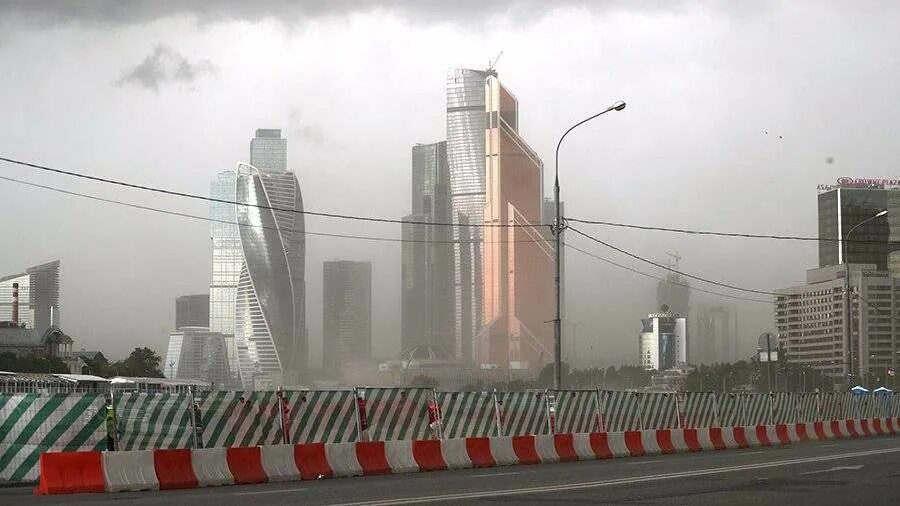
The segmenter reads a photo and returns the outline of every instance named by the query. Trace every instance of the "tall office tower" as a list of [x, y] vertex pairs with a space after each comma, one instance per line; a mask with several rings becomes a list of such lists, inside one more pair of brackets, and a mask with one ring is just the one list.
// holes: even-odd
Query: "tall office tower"
[[219, 333], [210, 332], [207, 327], [184, 326], [170, 333], [168, 347], [163, 370], [165, 377], [172, 379], [188, 379], [208, 381], [218, 386], [230, 386], [233, 381], [233, 377], [229, 368], [226, 344], [226, 336]]
[[483, 319], [482, 286], [483, 280], [482, 265], [482, 226], [485, 200], [485, 143], [486, 117], [485, 100], [487, 72], [469, 69], [454, 69], [448, 75], [446, 113], [447, 154], [450, 176], [450, 190], [452, 221], [460, 226], [453, 227], [454, 250], [455, 324], [455, 338], [458, 344], [460, 357], [465, 364], [473, 364], [473, 338], [481, 331]]
[[[29, 268], [24, 272], [11, 275], [0, 278], [0, 321], [13, 321], [14, 306], [17, 306], [17, 323], [35, 331], [35, 335], [42, 336], [50, 326], [59, 326], [59, 260], [46, 263]], [[13, 284], [17, 285], [17, 305], [13, 303]]]
[[639, 346], [640, 364], [646, 370], [653, 370], [662, 371], [683, 365], [687, 362], [688, 350], [688, 339], [685, 318], [677, 313], [671, 312], [667, 306], [663, 306], [660, 313], [650, 313], [647, 318], [642, 320], [642, 329], [639, 339]]
[[520, 136], [518, 130], [518, 102], [494, 74], [486, 79], [486, 107], [488, 122], [486, 130], [486, 201], [484, 211], [483, 252], [483, 293], [484, 327], [477, 337], [476, 364], [481, 367], [538, 370], [553, 359], [552, 325], [545, 323], [554, 318], [553, 287], [554, 257], [553, 245], [547, 242], [545, 231], [541, 230], [543, 165], [541, 160]]
[[[236, 207], [232, 204], [214, 201], [210, 203], [212, 267], [209, 302], [209, 331], [223, 335], [228, 359], [229, 370], [233, 377], [231, 384], [252, 386], [252, 376], [242, 378], [239, 356], [243, 355], [245, 363], [250, 361], [246, 344], [239, 348], [235, 338], [235, 307], [238, 281], [243, 263], [243, 251], [241, 246]], [[212, 182], [210, 194], [213, 199], [230, 202], [234, 202], [236, 198], [236, 171], [221, 171]]]
[[[665, 305], [671, 308], [672, 312], [687, 316], [689, 312], [690, 293], [689, 280], [679, 274], [672, 272], [668, 272], [664, 280], [659, 281], [657, 288], [657, 303], [659, 307]], [[669, 266], [677, 269], [681, 257], [676, 253], [668, 253], [673, 259]]]
[[180, 296], [176, 298], [176, 305], [175, 328], [188, 327], [209, 327], [210, 323], [210, 294], [197, 294]]
[[264, 171], [276, 171], [283, 172], [287, 170], [287, 140], [281, 137], [281, 129], [256, 129], [256, 135], [251, 141], [250, 165]]
[[299, 181], [294, 173], [286, 170], [262, 169], [239, 163], [236, 182], [236, 200], [253, 206], [236, 206], [243, 258], [237, 285], [235, 313], [235, 338], [239, 347], [247, 346], [247, 353], [241, 366], [242, 374], [254, 377], [254, 386], [298, 383], [306, 368], [307, 347], [305, 327], [305, 239], [304, 216], [294, 211], [303, 211], [303, 205]]
[[326, 368], [338, 368], [366, 362], [371, 359], [371, 342], [372, 338], [371, 315], [372, 280], [370, 262], [340, 261], [325, 261], [324, 265], [323, 288], [323, 363]]
[[732, 362], [738, 360], [737, 339], [737, 318], [732, 305], [718, 304], [713, 305], [703, 304], [693, 309], [693, 327], [691, 331], [691, 350], [689, 361], [693, 364], [707, 364]]
[[[839, 178], [836, 185], [821, 186], [818, 200], [819, 237], [831, 240], [819, 242], [819, 268], [843, 263], [874, 264], [881, 270], [889, 270], [896, 276], [900, 276], [900, 180]], [[851, 228], [886, 209], [889, 213], [855, 229], [846, 245], [848, 259], [844, 258], [844, 238]]]
[[[433, 226], [405, 223], [402, 227], [403, 242], [402, 251], [402, 308], [401, 347], [403, 351], [422, 345], [438, 346], [451, 356], [456, 354], [454, 306], [452, 228], [445, 226]], [[446, 141], [432, 144], [418, 144], [412, 147], [412, 213], [403, 219], [408, 222], [425, 222], [450, 223], [449, 175], [446, 152]]]
[[[833, 377], [837, 383], [845, 382], [851, 373], [853, 383], [880, 378], [883, 382], [888, 367], [897, 368], [900, 357], [900, 319], [900, 279], [872, 264], [843, 264], [808, 270], [806, 284], [776, 290], [775, 323], [780, 344], [786, 348], [788, 361], [807, 365]], [[845, 267], [850, 268], [850, 283], [851, 289], [850, 312], [851, 332], [847, 332], [844, 322], [846, 313], [845, 278]]]

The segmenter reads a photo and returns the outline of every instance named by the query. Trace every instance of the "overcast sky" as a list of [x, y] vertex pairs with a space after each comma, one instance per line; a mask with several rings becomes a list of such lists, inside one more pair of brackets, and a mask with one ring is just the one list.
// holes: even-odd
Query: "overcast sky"
[[[289, 140], [289, 166], [299, 175], [307, 210], [399, 217], [409, 212], [409, 146], [444, 139], [445, 73], [457, 65], [482, 68], [502, 50], [498, 75], [519, 97], [521, 133], [544, 159], [549, 190], [556, 139], [572, 123], [621, 98], [629, 102], [626, 111], [605, 116], [568, 137], [560, 158], [563, 195], [568, 216], [667, 226], [777, 234], [816, 235], [816, 185], [844, 176], [900, 176], [900, 150], [896, 141], [900, 111], [900, 37], [895, 33], [900, 7], [896, 2], [718, 2], [544, 2], [540, 1], [384, 2], [375, 9], [367, 2], [225, 2], [0, 1], [0, 153], [4, 156], [182, 191], [207, 194], [213, 174], [246, 160], [255, 128], [281, 128]], [[62, 324], [80, 345], [118, 358], [140, 344], [163, 352], [173, 323], [175, 296], [208, 290], [210, 264], [208, 224], [90, 201], [0, 180], [0, 274], [58, 258], [62, 263]], [[815, 244], [686, 236], [585, 226], [585, 230], [655, 260], [665, 260], [665, 251], [679, 251], [683, 270], [746, 287], [769, 290], [800, 282], [817, 261]], [[568, 256], [568, 318], [576, 323], [580, 356], [610, 363], [636, 359], [639, 319], [655, 307], [656, 282], [571, 252]], [[321, 360], [322, 260], [345, 259], [373, 261], [375, 348], [380, 357], [398, 353], [400, 244], [307, 237], [307, 307], [314, 365]], [[110, 187], [0, 163], [0, 175], [188, 213], [208, 214], [202, 203]], [[773, 327], [771, 304], [739, 303], [743, 352], [755, 345], [755, 336]], [[353, 224], [307, 217], [307, 230], [399, 236], [399, 225]], [[574, 238], [577, 246], [655, 274], [660, 271]], [[715, 297], [694, 293], [694, 301], [716, 302]]]

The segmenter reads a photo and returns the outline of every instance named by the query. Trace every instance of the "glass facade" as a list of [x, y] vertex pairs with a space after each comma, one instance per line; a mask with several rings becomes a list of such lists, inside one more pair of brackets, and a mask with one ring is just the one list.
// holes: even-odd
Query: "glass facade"
[[[405, 241], [402, 246], [402, 294], [401, 349], [405, 351], [417, 346], [428, 345], [439, 347], [452, 357], [456, 354], [455, 322], [453, 301], [454, 297], [452, 228], [445, 226], [427, 226], [406, 223], [402, 225], [402, 234]], [[413, 214], [405, 217], [405, 221], [430, 221], [442, 223], [451, 223], [451, 207], [449, 193], [449, 174], [445, 141], [432, 144], [419, 144], [412, 147], [412, 174], [411, 197]]]
[[[480, 225], [483, 221], [485, 198], [485, 131], [486, 127], [485, 84], [488, 72], [469, 69], [455, 69], [448, 74], [447, 83], [446, 131], [452, 219], [454, 223]], [[473, 362], [473, 338], [480, 332], [482, 325], [482, 274], [481, 227], [454, 227], [452, 238], [458, 242], [454, 245], [455, 336], [463, 362], [469, 364]]]
[[[868, 188], [836, 188], [818, 195], [819, 237], [833, 240], [819, 242], [819, 266], [823, 267], [845, 263], [875, 264], [880, 270], [886, 270], [894, 263], [893, 273], [900, 275], [900, 246], [889, 242], [900, 243], [900, 189]], [[854, 230], [846, 247], [848, 259], [844, 259], [843, 240], [850, 229], [865, 220], [886, 209], [888, 214], [859, 227]]]
[[476, 341], [476, 365], [515, 369], [531, 369], [535, 371], [553, 359], [552, 327], [545, 322], [554, 318], [553, 289], [554, 252], [552, 244], [546, 241], [546, 232], [540, 228], [543, 211], [542, 187], [543, 163], [517, 132], [518, 102], [494, 75], [486, 80], [486, 108], [488, 120], [486, 131], [486, 200], [484, 210], [484, 223], [490, 225], [516, 225], [512, 227], [488, 227], [483, 230], [483, 302], [484, 328]]
[[236, 206], [243, 260], [237, 283], [235, 307], [235, 333], [241, 372], [245, 385], [250, 383], [247, 378], [252, 378], [254, 386], [297, 383], [306, 368], [307, 347], [305, 325], [305, 240], [303, 215], [292, 211], [303, 209], [299, 182], [293, 172], [260, 170], [250, 165], [239, 164], [236, 182], [236, 198], [238, 202], [281, 209], [273, 210], [247, 206]]
[[229, 384], [232, 376], [229, 366], [226, 344], [226, 336], [218, 333], [210, 332], [208, 328], [188, 326], [177, 330], [170, 334], [168, 347], [163, 370], [165, 377], [172, 379], [186, 379], [207, 381], [219, 386]]
[[281, 137], [281, 129], [256, 129], [256, 135], [251, 141], [250, 164], [258, 169], [266, 171], [283, 171], [287, 170], [287, 140]]
[[0, 278], [0, 321], [12, 321], [12, 315], [13, 284], [18, 282], [18, 319], [20, 324], [25, 324], [26, 328], [33, 329], [37, 335], [42, 335], [51, 326], [59, 326], [59, 270], [60, 262], [58, 260], [26, 269], [26, 272]]
[[371, 323], [371, 300], [372, 286], [370, 262], [339, 261], [325, 261], [324, 266], [323, 279], [323, 362], [325, 367], [339, 368], [370, 360], [372, 332]]
[[[229, 369], [234, 376], [232, 383], [238, 385], [242, 383], [239, 364], [239, 351], [234, 337], [235, 331], [235, 306], [238, 280], [243, 262], [243, 255], [237, 223], [236, 207], [231, 204], [212, 202], [210, 206], [210, 218], [218, 221], [211, 221], [211, 241], [212, 263], [209, 304], [209, 331], [224, 334], [229, 364]], [[211, 185], [211, 198], [235, 202], [236, 171], [223, 171], [216, 176]]]
[[188, 295], [177, 297], [176, 302], [176, 307], [175, 328], [188, 327], [209, 327], [209, 320], [210, 298], [209, 294], [198, 294], [196, 295]]

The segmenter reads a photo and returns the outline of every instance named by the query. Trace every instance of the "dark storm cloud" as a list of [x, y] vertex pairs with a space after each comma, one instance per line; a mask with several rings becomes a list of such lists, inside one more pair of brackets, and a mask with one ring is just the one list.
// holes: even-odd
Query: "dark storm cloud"
[[216, 67], [208, 60], [189, 61], [186, 57], [164, 44], [159, 44], [140, 64], [124, 72], [121, 78], [115, 83], [119, 86], [134, 85], [146, 88], [157, 92], [161, 85], [169, 83], [191, 84], [202, 75], [215, 73]]
[[593, 9], [619, 8], [632, 11], [670, 9], [684, 2], [655, 0], [637, 3], [609, 0], [501, 0], [464, 0], [452, 2], [429, 0], [384, 0], [377, 2], [361, 0], [330, 0], [324, 1], [282, 0], [142, 0], [125, 2], [120, 0], [7, 0], [4, 9], [7, 14], [20, 14], [28, 20], [42, 24], [59, 24], [75, 22], [88, 24], [117, 25], [139, 24], [173, 16], [190, 15], [204, 22], [235, 20], [257, 21], [270, 18], [291, 23], [301, 22], [319, 17], [377, 10], [391, 11], [406, 17], [432, 22], [463, 22], [474, 23], [488, 16], [502, 14], [519, 21], [537, 18], [559, 7], [581, 6]]

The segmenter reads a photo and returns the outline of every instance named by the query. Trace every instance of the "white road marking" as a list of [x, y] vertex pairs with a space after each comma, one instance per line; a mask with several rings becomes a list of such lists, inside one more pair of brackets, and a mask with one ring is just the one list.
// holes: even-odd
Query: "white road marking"
[[490, 477], [499, 476], [516, 475], [521, 474], [518, 472], [502, 472], [498, 473], [487, 473], [468, 476], [471, 478], [475, 478]]
[[847, 470], [858, 470], [863, 468], [863, 465], [855, 465], [853, 466], [837, 466], [827, 469], [820, 470], [801, 473], [799, 475], [809, 475]]
[[738, 455], [750, 455], [763, 453], [767, 453], [767, 451], [763, 450], [759, 450], [759, 451], [739, 452], [735, 454]]
[[659, 481], [673, 479], [711, 475], [742, 471], [830, 461], [900, 452], [900, 447], [804, 458], [786, 459], [761, 463], [702, 469], [690, 471], [630, 477], [624, 478], [567, 484], [526, 487], [515, 489], [498, 490], [458, 493], [357, 502], [332, 504], [331, 506], [386, 506], [438, 502], [458, 501], [490, 497], [522, 495], [588, 489]]
[[229, 495], [239, 495], [237, 496], [250, 495], [275, 494], [280, 493], [290, 493], [302, 491], [307, 490], [306, 488], [288, 488], [286, 489], [270, 490], [258, 491], [242, 492], [238, 492]]
[[658, 459], [655, 459], [651, 460], [641, 460], [633, 462], [628, 462], [625, 464], [630, 465], [638, 465], [655, 463], [661, 461]]

